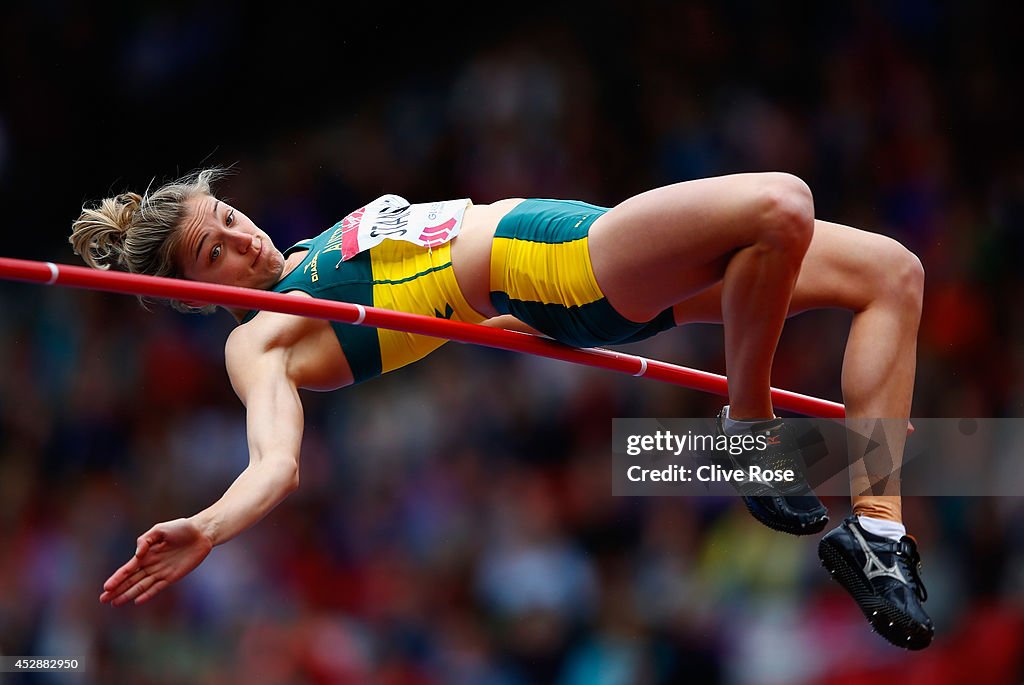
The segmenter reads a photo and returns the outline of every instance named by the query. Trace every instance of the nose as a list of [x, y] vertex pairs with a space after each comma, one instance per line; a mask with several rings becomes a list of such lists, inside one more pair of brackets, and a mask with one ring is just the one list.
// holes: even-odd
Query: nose
[[258, 250], [260, 246], [259, 238], [255, 234], [241, 231], [232, 231], [230, 240], [235, 249], [241, 254], [245, 254], [251, 250]]

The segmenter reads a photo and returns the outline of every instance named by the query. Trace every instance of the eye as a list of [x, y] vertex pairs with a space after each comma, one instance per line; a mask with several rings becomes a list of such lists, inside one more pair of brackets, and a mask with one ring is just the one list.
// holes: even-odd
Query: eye
[[211, 250], [210, 257], [210, 261], [213, 262], [220, 256], [221, 252], [221, 245], [215, 245]]
[[230, 227], [233, 223], [235, 210], [231, 209], [226, 216], [225, 221], [226, 225]]

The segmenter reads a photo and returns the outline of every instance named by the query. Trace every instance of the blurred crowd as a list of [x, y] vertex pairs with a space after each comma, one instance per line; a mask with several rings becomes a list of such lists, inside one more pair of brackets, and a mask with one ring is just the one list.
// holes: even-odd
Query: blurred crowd
[[[110, 608], [97, 602], [103, 580], [132, 554], [135, 538], [156, 521], [191, 515], [216, 499], [247, 462], [244, 417], [223, 368], [222, 343], [233, 323], [226, 314], [187, 317], [124, 297], [0, 282], [0, 655], [80, 656], [87, 671], [67, 676], [0, 674], [3, 683], [510, 685], [606, 685], [687, 683], [849, 685], [857, 683], [1018, 684], [1024, 677], [1024, 509], [1017, 498], [907, 498], [904, 518], [922, 548], [937, 642], [924, 653], [906, 654], [873, 635], [854, 604], [818, 566], [814, 542], [760, 528], [733, 498], [616, 498], [611, 495], [611, 418], [710, 415], [722, 400], [674, 387], [538, 358], [450, 343], [421, 363], [356, 388], [326, 394], [308, 393], [300, 489], [255, 528], [215, 551], [196, 572], [143, 607]], [[65, 237], [81, 203], [210, 163], [235, 166], [219, 191], [285, 246], [318, 232], [358, 205], [388, 191], [418, 202], [447, 198], [562, 197], [609, 205], [663, 183], [740, 171], [783, 170], [802, 176], [814, 191], [818, 216], [896, 237], [921, 256], [928, 277], [913, 415], [924, 417], [1015, 417], [1024, 409], [1024, 281], [1024, 175], [1015, 66], [1021, 10], [1007, 4], [906, 2], [772, 8], [749, 2], [608, 2], [579, 9], [557, 4], [488, 22], [384, 5], [356, 12], [349, 24], [224, 4], [152, 4], [92, 11], [57, 1], [0, 9], [0, 193], [11, 213], [4, 255], [74, 262]], [[774, 384], [837, 401], [849, 313], [815, 311], [789, 321], [776, 360]], [[692, 325], [627, 348], [630, 352], [717, 372], [725, 371], [720, 327]], [[404, 62], [350, 72], [405, 41]], [[828, 500], [834, 521], [848, 514], [848, 500]]]

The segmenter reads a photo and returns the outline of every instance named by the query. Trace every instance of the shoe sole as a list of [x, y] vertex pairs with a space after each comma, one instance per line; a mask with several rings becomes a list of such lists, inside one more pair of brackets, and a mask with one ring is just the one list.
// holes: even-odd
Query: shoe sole
[[776, 520], [762, 516], [760, 511], [753, 506], [751, 498], [744, 496], [743, 500], [749, 513], [759, 522], [771, 529], [796, 536], [802, 536], [815, 534], [823, 530], [827, 525], [829, 520], [826, 512], [820, 519], [806, 526], [801, 527], [796, 525], [787, 525]]
[[910, 650], [919, 650], [929, 646], [932, 640], [933, 632], [893, 605], [878, 596], [868, 580], [863, 577], [859, 570], [851, 566], [841, 551], [826, 538], [819, 543], [818, 554], [824, 568], [828, 570], [834, 579], [851, 595], [874, 630], [893, 645]]

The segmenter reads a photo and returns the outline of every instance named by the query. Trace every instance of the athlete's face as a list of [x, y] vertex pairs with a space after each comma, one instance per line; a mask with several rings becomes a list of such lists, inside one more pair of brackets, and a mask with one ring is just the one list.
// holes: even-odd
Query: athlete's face
[[180, 267], [185, 277], [191, 280], [228, 285], [265, 289], [272, 287], [280, 278], [284, 268], [284, 256], [274, 246], [270, 238], [240, 211], [210, 195], [200, 195], [189, 201], [190, 211], [182, 227], [176, 255]]

